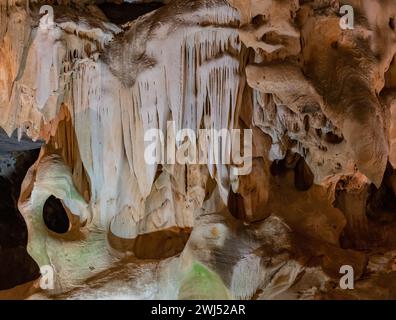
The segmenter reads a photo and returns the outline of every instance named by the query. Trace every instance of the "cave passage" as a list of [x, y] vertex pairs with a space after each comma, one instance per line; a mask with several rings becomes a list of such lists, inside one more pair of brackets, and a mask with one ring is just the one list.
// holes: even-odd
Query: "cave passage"
[[153, 11], [163, 6], [164, 4], [158, 2], [146, 3], [127, 3], [125, 2], [120, 4], [108, 3], [102, 3], [97, 6], [103, 11], [106, 16], [112, 23], [119, 24], [124, 24], [131, 21], [135, 20], [141, 16]]

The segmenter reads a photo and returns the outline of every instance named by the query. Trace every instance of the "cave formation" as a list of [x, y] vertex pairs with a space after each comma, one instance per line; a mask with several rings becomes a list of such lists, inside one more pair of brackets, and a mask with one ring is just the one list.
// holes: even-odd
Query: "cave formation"
[[[0, 258], [0, 298], [61, 299], [248, 299], [396, 299], [396, 93], [396, 4], [394, 0], [180, 0], [154, 1], [0, 0]], [[354, 269], [354, 290], [344, 290], [339, 284], [343, 265]], [[40, 287], [40, 268], [48, 266], [54, 270], [53, 288]], [[340, 10], [346, 4], [353, 8], [353, 28], [342, 28]], [[148, 151], [172, 150], [156, 162], [147, 162]], [[191, 152], [204, 154], [203, 161], [192, 161]], [[240, 169], [247, 163], [250, 170]]]

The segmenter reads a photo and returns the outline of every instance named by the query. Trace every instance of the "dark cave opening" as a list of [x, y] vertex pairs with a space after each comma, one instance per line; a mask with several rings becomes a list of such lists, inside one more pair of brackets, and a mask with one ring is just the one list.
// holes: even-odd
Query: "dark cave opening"
[[106, 2], [101, 4], [98, 4], [98, 6], [112, 23], [118, 24], [120, 25], [135, 20], [141, 16], [153, 11], [163, 6], [164, 4], [159, 2], [141, 3], [128, 3], [124, 2], [120, 4], [110, 3]]
[[70, 227], [70, 222], [66, 211], [61, 201], [54, 196], [50, 196], [46, 201], [43, 208], [43, 218], [46, 225], [48, 229], [54, 232], [59, 234], [63, 234], [69, 231]]
[[[26, 249], [28, 238], [26, 223], [17, 208], [17, 200], [19, 197], [19, 191], [23, 178], [31, 164], [37, 159], [38, 152], [31, 151], [15, 155], [17, 159], [15, 172], [9, 176], [0, 176], [0, 187], [2, 191], [0, 194], [0, 262], [1, 266], [0, 271], [0, 290], [6, 290], [33, 280], [39, 277], [39, 267], [29, 255]], [[5, 157], [3, 152], [0, 157]]]
[[26, 249], [28, 238], [26, 223], [17, 208], [17, 202], [19, 197], [21, 185], [27, 171], [38, 158], [40, 143], [33, 142], [24, 136], [19, 142], [15, 133], [10, 137], [0, 128], [0, 233], [0, 290], [6, 290], [25, 283], [29, 282], [38, 278], [40, 274], [38, 265], [29, 255]]
[[294, 172], [294, 186], [297, 190], [302, 191], [307, 191], [313, 186], [314, 182], [314, 176], [311, 170], [303, 157], [298, 154], [294, 154], [290, 152], [288, 152], [285, 158], [281, 160], [276, 160], [271, 163], [270, 170], [271, 175], [275, 177], [278, 176], [284, 176], [288, 171], [293, 170]]
[[371, 186], [369, 194], [367, 201], [367, 215], [371, 220], [379, 222], [388, 222], [395, 221], [396, 217], [395, 213], [396, 211], [396, 198], [394, 188], [394, 182], [396, 175], [396, 173], [391, 164], [388, 162], [383, 181], [380, 187], [376, 188], [373, 184]]

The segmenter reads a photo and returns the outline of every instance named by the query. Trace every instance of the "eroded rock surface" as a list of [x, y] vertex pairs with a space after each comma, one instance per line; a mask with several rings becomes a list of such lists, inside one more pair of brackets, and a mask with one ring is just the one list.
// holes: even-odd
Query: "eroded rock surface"
[[[395, 125], [396, 90], [395, 39], [396, 4], [393, 0], [309, 1], [285, 0], [173, 0], [149, 5], [141, 12], [129, 12], [117, 17], [117, 10], [110, 3], [98, 5], [93, 1], [34, 1], [0, 0], [0, 125], [9, 136], [14, 132], [43, 144], [37, 160], [27, 173], [22, 185], [18, 205], [28, 227], [28, 251], [39, 266], [50, 265], [55, 271], [55, 289], [38, 293], [31, 298], [265, 299], [394, 298], [396, 234]], [[201, 130], [239, 130], [244, 133], [239, 143], [245, 149], [239, 156], [251, 164], [250, 170], [238, 175], [241, 164], [233, 160], [225, 163], [212, 163], [214, 146], [205, 140], [198, 153], [207, 153], [209, 162], [199, 163], [175, 163], [169, 160], [170, 154], [153, 164], [146, 160], [147, 149], [153, 146], [144, 136], [154, 129], [158, 149], [174, 150], [184, 142], [166, 138], [182, 129]], [[349, 292], [339, 288], [340, 267], [353, 266], [357, 290]], [[340, 7], [346, 4], [353, 6], [355, 19], [353, 30], [340, 27]], [[199, 134], [185, 148], [191, 152]]]

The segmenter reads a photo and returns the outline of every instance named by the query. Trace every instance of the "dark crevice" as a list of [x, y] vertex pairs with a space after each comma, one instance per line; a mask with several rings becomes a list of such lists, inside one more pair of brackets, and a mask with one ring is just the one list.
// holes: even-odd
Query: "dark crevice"
[[107, 3], [98, 4], [98, 6], [103, 12], [109, 20], [110, 22], [121, 25], [131, 21], [135, 20], [141, 16], [153, 11], [163, 6], [165, 4], [156, 2], [150, 3], [125, 3], [125, 2], [121, 4]]
[[[17, 208], [17, 201], [19, 197], [21, 185], [28, 169], [37, 159], [40, 150], [8, 153], [2, 152], [1, 147], [6, 146], [7, 151], [11, 144], [13, 149], [17, 149], [18, 145], [2, 136], [3, 143], [0, 146], [0, 155], [2, 158], [7, 157], [16, 160], [10, 173], [4, 169], [0, 175], [0, 266], [0, 290], [6, 290], [39, 278], [39, 268], [35, 261], [30, 257], [26, 250], [28, 235], [26, 224], [22, 216]], [[4, 163], [0, 163], [0, 166], [4, 167]], [[25, 148], [24, 145], [19, 147]]]
[[305, 160], [302, 156], [298, 161], [295, 168], [294, 167], [295, 177], [295, 187], [296, 189], [301, 191], [305, 191], [309, 190], [312, 186], [314, 182], [314, 176], [311, 170], [307, 164], [306, 164]]
[[344, 141], [344, 137], [343, 136], [339, 136], [331, 132], [327, 132], [325, 136], [325, 141], [331, 144], [339, 144], [343, 142]]
[[286, 166], [284, 158], [283, 160], [276, 160], [272, 162], [270, 168], [270, 172], [272, 176], [281, 176], [285, 175], [288, 170], [288, 169]]
[[66, 211], [61, 201], [54, 196], [50, 196], [45, 203], [43, 209], [43, 218], [46, 225], [48, 229], [54, 232], [59, 234], [63, 234], [69, 231], [70, 226], [70, 222]]
[[392, 188], [392, 181], [395, 175], [395, 171], [392, 167], [389, 161], [384, 175], [384, 179], [380, 187], [376, 188], [373, 184], [371, 186], [367, 203], [367, 214], [369, 218], [375, 221], [382, 222], [389, 222], [396, 219], [396, 197]]
[[390, 29], [394, 31], [395, 29], [395, 20], [392, 16], [389, 20], [389, 27], [392, 28]]
[[256, 15], [252, 20], [252, 24], [256, 26], [260, 26], [264, 24], [266, 22], [266, 18], [265, 15]]
[[239, 220], [244, 220], [246, 217], [246, 212], [244, 204], [244, 200], [242, 196], [243, 195], [236, 193], [235, 194], [231, 188], [228, 197], [228, 203], [227, 205], [230, 212], [232, 216]]

